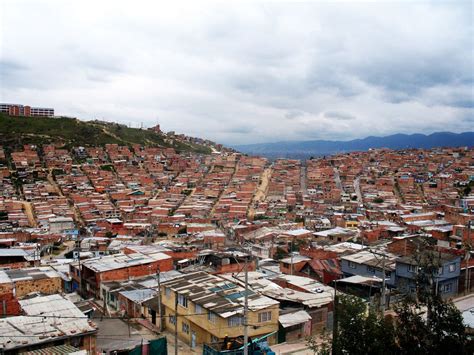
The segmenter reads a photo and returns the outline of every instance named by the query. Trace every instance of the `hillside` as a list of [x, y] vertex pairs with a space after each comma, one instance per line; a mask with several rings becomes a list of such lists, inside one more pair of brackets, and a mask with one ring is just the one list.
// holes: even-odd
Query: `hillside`
[[447, 132], [438, 132], [429, 135], [419, 134], [398, 134], [382, 137], [370, 137], [347, 141], [330, 141], [326, 140], [300, 141], [268, 143], [233, 146], [239, 151], [249, 154], [261, 155], [273, 158], [280, 157], [306, 158], [310, 156], [327, 155], [343, 152], [358, 151], [363, 151], [373, 148], [386, 148], [395, 149], [418, 148], [429, 148], [449, 146], [455, 147], [464, 146], [474, 146], [474, 132], [455, 133]]
[[165, 134], [161, 134], [145, 129], [130, 128], [120, 124], [97, 121], [82, 121], [74, 118], [58, 117], [51, 118], [33, 117], [16, 117], [0, 114], [0, 145], [7, 146], [18, 146], [24, 144], [42, 144], [56, 142], [60, 142], [69, 147], [74, 146], [97, 146], [112, 143], [127, 145], [135, 144], [168, 147], [172, 147], [180, 152], [187, 151], [206, 154], [211, 153], [211, 148], [202, 144], [196, 144], [180, 140], [174, 136], [169, 137]]

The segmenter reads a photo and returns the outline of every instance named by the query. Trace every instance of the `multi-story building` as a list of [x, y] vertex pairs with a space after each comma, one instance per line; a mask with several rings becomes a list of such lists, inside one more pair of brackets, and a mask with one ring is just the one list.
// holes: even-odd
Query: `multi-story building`
[[75, 262], [70, 264], [70, 272], [73, 279], [73, 289], [80, 288], [82, 293], [99, 298], [103, 297], [100, 292], [102, 282], [111, 281], [123, 281], [150, 275], [155, 275], [158, 269], [162, 271], [170, 271], [173, 267], [173, 258], [163, 253], [158, 252], [145, 255], [139, 253], [110, 255], [98, 258], [89, 259], [82, 262]]
[[[432, 277], [433, 281], [436, 285], [438, 293], [444, 298], [453, 297], [457, 294], [458, 290], [459, 279], [461, 263], [461, 258], [460, 256], [436, 252], [432, 251], [420, 257], [429, 259], [435, 265], [439, 268]], [[396, 265], [397, 288], [402, 292], [410, 294], [415, 292], [417, 287], [416, 280], [419, 273], [424, 271], [421, 268], [422, 260], [418, 260], [413, 256], [406, 256], [396, 259]], [[430, 285], [424, 285], [428, 287]]]
[[345, 277], [354, 276], [375, 277], [381, 280], [384, 278], [384, 270], [386, 282], [389, 287], [394, 287], [396, 283], [395, 262], [397, 256], [389, 253], [380, 253], [367, 250], [364, 250], [357, 253], [341, 257], [341, 269]]
[[[197, 344], [208, 343], [221, 343], [227, 335], [230, 338], [242, 336], [244, 331], [243, 320], [245, 289], [237, 284], [223, 278], [200, 271], [183, 275], [182, 277], [165, 282], [161, 284], [161, 296], [163, 307], [164, 328], [174, 331], [177, 322], [178, 337], [193, 347]], [[268, 297], [260, 295], [248, 289], [248, 335], [253, 338], [267, 335], [278, 332], [279, 302]], [[268, 337], [269, 344], [276, 343], [276, 334], [274, 334]]]
[[0, 103], [0, 112], [5, 113], [11, 116], [27, 116], [50, 117], [54, 116], [54, 109], [52, 108], [32, 107], [27, 105]]

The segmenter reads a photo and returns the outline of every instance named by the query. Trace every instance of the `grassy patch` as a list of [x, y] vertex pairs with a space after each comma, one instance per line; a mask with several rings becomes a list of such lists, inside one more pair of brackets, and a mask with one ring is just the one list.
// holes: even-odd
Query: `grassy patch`
[[140, 145], [153, 146], [172, 147], [179, 152], [184, 152], [188, 151], [205, 154], [209, 154], [211, 149], [201, 145], [184, 143], [174, 140], [166, 143], [163, 135], [147, 130], [127, 127], [119, 124], [96, 121], [87, 122], [72, 118], [60, 117], [12, 117], [4, 114], [0, 114], [0, 145], [17, 148], [24, 144], [34, 144], [38, 145], [61, 142], [67, 148], [74, 146], [102, 146], [109, 143], [115, 143], [123, 145], [140, 144]]

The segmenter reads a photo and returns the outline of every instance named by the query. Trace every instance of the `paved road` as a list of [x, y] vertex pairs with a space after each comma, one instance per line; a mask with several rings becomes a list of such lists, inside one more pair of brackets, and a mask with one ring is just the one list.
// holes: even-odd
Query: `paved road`
[[363, 203], [362, 195], [360, 187], [360, 179], [358, 176], [354, 181], [354, 189], [357, 196], [357, 199], [360, 205], [361, 204]]
[[339, 172], [337, 168], [334, 168], [334, 172], [336, 187], [342, 191], [344, 191], [343, 188], [342, 183], [341, 181]]
[[58, 254], [56, 255], [52, 255], [54, 259], [63, 259], [65, 254], [74, 249], [75, 247], [75, 241], [69, 240], [71, 241], [66, 241], [62, 244], [65, 246], [65, 249]]
[[306, 166], [302, 166], [301, 168], [300, 183], [301, 190], [303, 194], [303, 195], [307, 195], [307, 185], [306, 180], [307, 182], [307, 176], [306, 174], [307, 170]]
[[292, 354], [303, 355], [314, 355], [314, 352], [309, 349], [308, 348], [307, 344], [303, 341], [295, 343], [285, 343], [274, 345], [271, 346], [272, 350], [273, 351], [278, 355], [284, 355], [284, 354], [288, 355]]

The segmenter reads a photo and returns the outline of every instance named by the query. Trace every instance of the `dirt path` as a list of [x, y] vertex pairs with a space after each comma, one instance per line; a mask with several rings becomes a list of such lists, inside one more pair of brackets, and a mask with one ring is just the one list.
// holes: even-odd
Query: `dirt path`
[[28, 218], [29, 222], [29, 223], [32, 227], [36, 227], [37, 226], [32, 205], [30, 202], [22, 201], [23, 207]]
[[269, 181], [271, 176], [272, 169], [269, 167], [264, 170], [261, 177], [261, 181], [260, 185], [259, 185], [250, 205], [247, 213], [248, 219], [253, 219], [253, 218], [255, 214], [255, 208], [258, 202], [261, 202], [265, 200], [268, 190]]
[[52, 173], [52, 169], [49, 169], [49, 171], [47, 177], [48, 182], [52, 185], [55, 191], [59, 196], [64, 197], [64, 195], [62, 191], [54, 179]]

